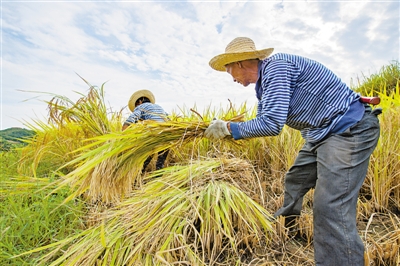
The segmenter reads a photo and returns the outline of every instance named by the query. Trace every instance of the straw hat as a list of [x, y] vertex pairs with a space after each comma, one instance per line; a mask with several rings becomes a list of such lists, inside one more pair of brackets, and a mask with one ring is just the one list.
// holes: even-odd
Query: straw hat
[[150, 101], [150, 102], [154, 104], [155, 102], [155, 98], [152, 92], [148, 90], [139, 90], [132, 94], [132, 95], [129, 100], [128, 105], [130, 110], [133, 111], [135, 108], [135, 104], [138, 99], [144, 97], [148, 98]]
[[273, 52], [274, 48], [269, 48], [260, 50], [256, 50], [255, 44], [252, 39], [245, 37], [237, 37], [228, 44], [225, 50], [225, 53], [218, 55], [214, 57], [210, 60], [209, 65], [214, 69], [218, 71], [226, 71], [225, 65], [235, 62], [251, 59], [258, 59], [262, 60], [266, 58]]

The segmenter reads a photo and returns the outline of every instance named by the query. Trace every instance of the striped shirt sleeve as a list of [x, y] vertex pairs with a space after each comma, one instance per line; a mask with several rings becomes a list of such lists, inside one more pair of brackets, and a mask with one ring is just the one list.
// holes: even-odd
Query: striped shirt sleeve
[[285, 124], [292, 128], [300, 130], [304, 139], [313, 142], [323, 139], [332, 130], [348, 110], [352, 102], [358, 100], [359, 96], [344, 83], [330, 70], [318, 62], [300, 56], [285, 54], [276, 54], [264, 60], [260, 67], [262, 71], [261, 87], [257, 88], [263, 91], [257, 93], [260, 97], [258, 105], [256, 118], [245, 122], [231, 124], [232, 135], [236, 139], [278, 135]]
[[262, 81], [263, 96], [262, 97], [258, 104], [258, 112], [256, 118], [246, 122], [238, 123], [238, 127], [232, 123], [230, 128], [237, 128], [240, 134], [234, 134], [235, 139], [278, 135], [281, 131], [286, 122], [290, 100], [292, 94], [291, 87], [292, 80], [294, 80], [299, 73], [290, 67], [286, 61], [282, 60], [275, 60], [268, 65], [263, 74]]

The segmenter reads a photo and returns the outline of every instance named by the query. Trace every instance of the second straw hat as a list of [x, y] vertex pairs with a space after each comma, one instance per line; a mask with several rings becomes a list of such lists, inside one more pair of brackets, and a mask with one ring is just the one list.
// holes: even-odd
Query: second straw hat
[[134, 92], [130, 98], [128, 104], [129, 109], [132, 111], [135, 109], [135, 104], [138, 99], [144, 97], [148, 98], [150, 101], [150, 102], [154, 104], [155, 102], [155, 98], [152, 92], [148, 90], [141, 90]]

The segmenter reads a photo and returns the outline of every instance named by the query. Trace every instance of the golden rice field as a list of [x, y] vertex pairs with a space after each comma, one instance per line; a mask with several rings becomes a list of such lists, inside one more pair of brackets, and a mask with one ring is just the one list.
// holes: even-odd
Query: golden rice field
[[[279, 136], [235, 141], [230, 138], [214, 142], [202, 136], [212, 118], [216, 117], [227, 120], [247, 120], [255, 116], [256, 108], [243, 103], [239, 106], [229, 103], [226, 108], [200, 110], [182, 109], [178, 112], [172, 112], [170, 121], [161, 124], [152, 122], [138, 123], [122, 132], [121, 127], [124, 120], [121, 111], [113, 112], [105, 105], [104, 85], [99, 88], [90, 85], [89, 91], [76, 102], [58, 95], [47, 102], [49, 109], [48, 121], [34, 121], [28, 126], [37, 133], [25, 146], [2, 154], [0, 236], [0, 265], [244, 265], [313, 265], [313, 227], [312, 220], [313, 190], [308, 193], [303, 203], [303, 211], [291, 228], [284, 228], [282, 218], [276, 220], [271, 216], [283, 203], [283, 176], [292, 164], [303, 142], [299, 132], [286, 127]], [[360, 234], [365, 244], [365, 265], [400, 265], [400, 92], [398, 82], [396, 88], [388, 94], [385, 88], [374, 92], [380, 95], [383, 112], [379, 117], [381, 124], [381, 136], [377, 147], [372, 156], [367, 176], [359, 196], [357, 220]], [[148, 156], [164, 149], [170, 149], [165, 169], [154, 171], [154, 161], [142, 174], [141, 167]]]

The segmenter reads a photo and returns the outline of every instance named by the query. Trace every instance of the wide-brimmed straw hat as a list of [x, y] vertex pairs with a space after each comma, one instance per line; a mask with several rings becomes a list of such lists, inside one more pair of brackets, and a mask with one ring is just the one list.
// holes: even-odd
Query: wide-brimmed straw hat
[[150, 101], [150, 102], [154, 104], [155, 102], [155, 98], [152, 92], [148, 90], [139, 90], [132, 94], [132, 95], [129, 100], [128, 105], [130, 110], [133, 111], [135, 108], [135, 104], [138, 99], [144, 97], [148, 98]]
[[226, 71], [225, 65], [235, 62], [251, 59], [258, 59], [262, 60], [266, 58], [273, 52], [274, 48], [270, 48], [259, 50], [257, 50], [253, 41], [253, 40], [247, 37], [237, 37], [228, 44], [225, 50], [225, 53], [218, 55], [214, 57], [210, 60], [209, 65], [214, 69], [218, 71]]

